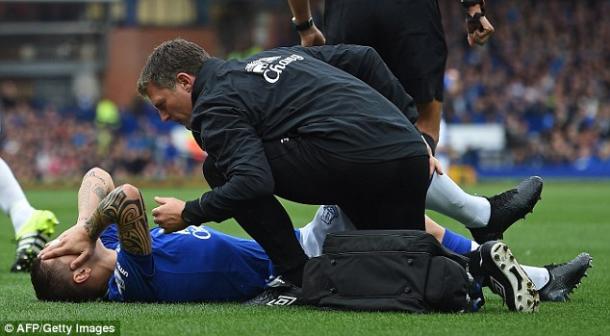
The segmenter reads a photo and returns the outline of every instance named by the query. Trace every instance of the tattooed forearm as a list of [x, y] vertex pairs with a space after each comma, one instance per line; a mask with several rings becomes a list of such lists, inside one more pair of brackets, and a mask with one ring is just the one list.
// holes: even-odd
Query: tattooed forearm
[[86, 219], [90, 214], [90, 209], [94, 208], [91, 206], [90, 194], [91, 182], [85, 178], [82, 183], [78, 195], [78, 200], [79, 216], [78, 221]]
[[97, 239], [105, 228], [112, 223], [117, 223], [119, 231], [119, 235], [122, 249], [128, 252], [139, 255], [150, 254], [152, 250], [144, 204], [140, 193], [136, 191], [130, 190], [134, 197], [128, 197], [122, 186], [115, 189], [102, 200], [90, 219], [86, 222], [85, 227], [91, 239]]
[[97, 175], [95, 170], [92, 170], [85, 176], [90, 178], [92, 182], [93, 190], [93, 191], [100, 201], [108, 194], [110, 187], [108, 184], [108, 181], [101, 176]]
[[100, 201], [105, 197], [107, 193], [102, 187], [98, 186], [96, 186], [93, 191], [99, 199]]
[[78, 204], [79, 216], [77, 221], [82, 222], [88, 219], [92, 214], [102, 199], [114, 188], [112, 179], [108, 173], [99, 168], [93, 168], [84, 176], [78, 195]]
[[88, 220], [86, 221], [85, 226], [91, 240], [94, 240], [98, 238], [106, 227], [117, 220], [120, 207], [122, 203], [124, 203], [126, 196], [121, 187], [118, 187], [111, 192], [104, 198], [100, 202], [96, 209]]
[[101, 183], [104, 185], [106, 185], [106, 180], [101, 176], [93, 169], [92, 169], [85, 175], [96, 179]]

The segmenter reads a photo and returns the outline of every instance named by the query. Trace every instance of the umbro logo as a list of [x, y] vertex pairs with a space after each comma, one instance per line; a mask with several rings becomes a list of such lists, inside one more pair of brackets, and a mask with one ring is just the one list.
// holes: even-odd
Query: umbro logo
[[280, 60], [281, 56], [277, 56], [261, 58], [248, 63], [245, 68], [246, 71], [255, 73], [262, 74], [264, 79], [268, 82], [272, 84], [278, 81], [282, 73], [290, 63], [297, 61], [305, 59], [299, 55], [293, 54]]
[[270, 301], [266, 303], [266, 305], [273, 306], [277, 305], [278, 306], [287, 306], [293, 304], [297, 299], [296, 297], [280, 295], [277, 298]]
[[493, 277], [491, 276], [489, 277], [491, 285], [491, 286], [494, 292], [498, 294], [503, 298], [506, 298], [505, 289], [503, 285]]

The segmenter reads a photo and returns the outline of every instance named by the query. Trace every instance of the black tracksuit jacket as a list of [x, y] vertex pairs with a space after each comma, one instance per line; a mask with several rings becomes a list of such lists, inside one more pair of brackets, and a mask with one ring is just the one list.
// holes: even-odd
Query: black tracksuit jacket
[[225, 175], [227, 183], [203, 194], [199, 199], [187, 202], [183, 217], [188, 224], [198, 224], [213, 221], [219, 222], [232, 217], [239, 202], [274, 194], [274, 180], [263, 146], [265, 142], [297, 137], [309, 141], [323, 151], [339, 159], [356, 163], [378, 163], [396, 159], [427, 155], [427, 150], [419, 132], [413, 125], [417, 117], [416, 105], [373, 48], [354, 45], [335, 45], [308, 48], [298, 47], [277, 48], [259, 53], [243, 61], [226, 61], [214, 58], [205, 61], [197, 77], [192, 94], [193, 108], [191, 128], [198, 142], [216, 162], [216, 168]]

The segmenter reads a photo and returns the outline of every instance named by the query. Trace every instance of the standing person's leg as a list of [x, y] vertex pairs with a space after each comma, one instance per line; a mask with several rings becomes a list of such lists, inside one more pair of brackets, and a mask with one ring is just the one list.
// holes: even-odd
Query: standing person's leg
[[372, 15], [378, 11], [383, 11], [386, 6], [385, 1], [380, 1], [372, 2], [369, 0], [334, 0], [332, 1], [326, 1], [324, 5], [324, 23], [322, 29], [326, 39], [326, 43], [330, 45], [341, 44], [356, 44], [370, 46], [376, 49], [375, 43], [376, 31], [375, 27], [376, 23], [376, 18]]
[[15, 238], [17, 241], [16, 260], [11, 268], [13, 272], [29, 271], [30, 266], [38, 252], [42, 249], [53, 233], [58, 222], [56, 216], [51, 212], [47, 210], [37, 210], [31, 206], [18, 182], [10, 169], [3, 159], [0, 158], [0, 207], [4, 212], [10, 216], [15, 232]]
[[[438, 2], [434, 0], [386, 1], [373, 2], [365, 0], [334, 0], [326, 3], [324, 22], [324, 31], [328, 44], [349, 43], [373, 46], [400, 81], [406, 92], [415, 99], [420, 116], [417, 125], [433, 149], [438, 140], [444, 87], [443, 80], [448, 52]], [[533, 177], [525, 181], [522, 185], [490, 198], [473, 196], [466, 193], [446, 175], [435, 175], [427, 194], [426, 207], [446, 215], [461, 222], [471, 229], [479, 242], [501, 238], [504, 231], [513, 223], [532, 210], [539, 198], [542, 187], [542, 181]]]
[[[274, 196], [255, 199], [243, 204], [235, 219], [244, 230], [262, 246], [278, 269], [277, 271], [294, 284], [300, 287], [302, 280], [302, 271], [305, 263], [308, 259], [295, 236], [291, 220], [282, 205]], [[217, 170], [213, 159], [209, 156], [204, 163], [204, 175], [211, 187], [219, 187], [226, 182], [224, 176]]]
[[[394, 14], [385, 16], [378, 12], [377, 18], [386, 18], [382, 21], [387, 30], [395, 33], [381, 35], [376, 38], [380, 46], [377, 50], [404, 87], [406, 92], [412, 96], [417, 104], [419, 115], [417, 126], [432, 149], [438, 143], [444, 88], [444, 76], [448, 51], [443, 30], [441, 14], [437, 0], [415, 0], [404, 2], [396, 2], [386, 5], [385, 11]], [[465, 224], [479, 243], [502, 238], [502, 233], [513, 223], [522, 218], [531, 211], [540, 197], [542, 182], [541, 178], [533, 177], [522, 182], [518, 187], [489, 198], [473, 196], [466, 193], [446, 175], [435, 175], [427, 194], [426, 207], [451, 217]], [[407, 16], [411, 20], [403, 20]]]
[[416, 125], [426, 139], [427, 142], [431, 144], [431, 149], [435, 152], [438, 142], [440, 134], [440, 123], [442, 115], [442, 102], [435, 100], [429, 102], [417, 104], [417, 108], [419, 115]]
[[438, 0], [382, 1], [375, 2], [359, 0], [335, 0], [326, 3], [324, 23], [324, 31], [328, 44], [349, 43], [367, 45], [375, 48], [393, 73], [398, 78], [408, 94], [414, 98], [419, 114], [417, 125], [434, 151], [439, 138], [444, 86], [444, 75], [448, 52]]
[[392, 2], [387, 4], [384, 13], [378, 13], [377, 18], [384, 26], [387, 33], [376, 37], [380, 46], [378, 51], [388, 66], [400, 81], [406, 92], [414, 98], [419, 115], [416, 125], [434, 151], [439, 138], [440, 126], [444, 88], [444, 75], [446, 66], [448, 51], [443, 28], [441, 14], [437, 0], [412, 0], [401, 2]]

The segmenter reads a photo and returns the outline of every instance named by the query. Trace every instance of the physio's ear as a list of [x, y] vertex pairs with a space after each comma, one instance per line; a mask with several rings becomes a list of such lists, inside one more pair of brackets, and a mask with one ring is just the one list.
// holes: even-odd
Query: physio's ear
[[184, 72], [181, 72], [176, 75], [176, 81], [177, 85], [181, 85], [187, 92], [191, 93], [195, 81], [195, 77], [189, 74]]
[[90, 278], [92, 269], [88, 267], [83, 267], [78, 269], [73, 272], [73, 278], [74, 282], [79, 284], [84, 282]]

